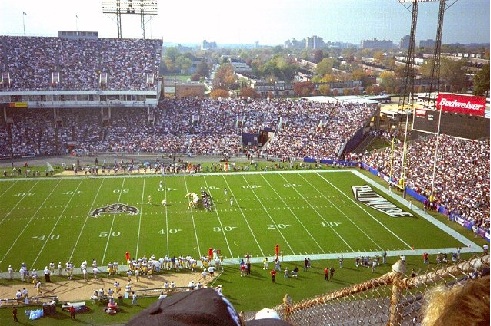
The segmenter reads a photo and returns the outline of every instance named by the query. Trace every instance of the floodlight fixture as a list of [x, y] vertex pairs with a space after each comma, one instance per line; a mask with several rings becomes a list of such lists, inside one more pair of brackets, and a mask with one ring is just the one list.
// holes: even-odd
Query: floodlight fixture
[[102, 13], [109, 14], [115, 14], [117, 22], [118, 30], [118, 38], [122, 38], [122, 28], [121, 15], [141, 15], [141, 25], [143, 32], [143, 38], [145, 38], [145, 16], [154, 16], [158, 15], [158, 0], [102, 0]]

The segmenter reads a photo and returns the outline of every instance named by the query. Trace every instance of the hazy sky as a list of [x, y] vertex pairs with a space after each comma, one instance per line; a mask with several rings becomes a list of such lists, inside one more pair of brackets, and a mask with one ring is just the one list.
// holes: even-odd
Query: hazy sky
[[[159, 0], [159, 14], [148, 21], [146, 25], [146, 38], [162, 38], [164, 42], [186, 43], [199, 43], [203, 40], [214, 41], [219, 44], [232, 43], [253, 43], [257, 41], [261, 44], [276, 45], [293, 38], [300, 40], [307, 36], [317, 35], [328, 41], [340, 41], [358, 44], [363, 40], [376, 38], [380, 40], [390, 40], [397, 44], [403, 36], [410, 33], [411, 19], [410, 4], [401, 4], [396, 0], [253, 0], [243, 1], [221, 0]], [[117, 37], [116, 15], [102, 14], [102, 0], [0, 0], [0, 35], [25, 35], [32, 36], [57, 36], [58, 30], [75, 30], [98, 31], [100, 37]], [[490, 43], [490, 0], [447, 0], [447, 6], [451, 5], [445, 12], [443, 31], [443, 43]], [[438, 2], [419, 3], [419, 10], [416, 40], [435, 39], [437, 26]], [[142, 37], [139, 16], [122, 15], [122, 29], [123, 37]]]

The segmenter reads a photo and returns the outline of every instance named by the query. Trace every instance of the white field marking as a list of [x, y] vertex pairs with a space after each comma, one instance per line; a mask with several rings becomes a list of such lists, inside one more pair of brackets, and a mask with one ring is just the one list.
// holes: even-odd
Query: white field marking
[[[472, 248], [473, 252], [482, 252], [483, 248], [479, 245], [463, 236], [463, 235], [451, 228], [416, 206], [412, 206], [411, 210], [418, 213], [418, 215], [434, 225], [454, 238], [464, 244], [462, 251], [465, 247]], [[358, 171], [350, 171], [355, 175], [368, 183], [373, 187], [384, 193], [386, 196], [390, 197], [404, 206], [408, 208], [411, 206], [409, 201], [397, 195], [393, 192], [388, 192], [386, 188], [375, 182]]]
[[94, 197], [88, 212], [85, 218], [85, 220], [74, 245], [72, 251], [68, 260], [70, 262], [72, 262], [72, 259], [77, 246], [80, 240], [82, 234], [87, 222], [90, 217], [90, 212], [94, 209], [94, 205], [97, 198], [99, 194], [101, 188], [103, 184], [106, 179], [104, 178], [103, 178], [97, 191]]
[[16, 183], [17, 185], [18, 180], [15, 180], [17, 181], [11, 183], [10, 186], [5, 189], [4, 190], [2, 193], [1, 195], [0, 193], [0, 197], [3, 197]]
[[[116, 216], [116, 214], [115, 214], [112, 219], [111, 226], [107, 236], [107, 239], [103, 255], [101, 262], [101, 266], [102, 264], [103, 266], [109, 243], [111, 237], [114, 224]], [[120, 201], [121, 196], [123, 192], [124, 191], [119, 191], [117, 202], [119, 203]], [[123, 178], [122, 184], [121, 186], [121, 190], [123, 189], [126, 179], [127, 178]]]
[[[31, 266], [35, 266], [36, 263], [41, 254], [56, 228], [64, 213], [69, 206], [71, 208], [70, 203], [76, 196], [76, 191], [74, 191], [70, 198], [63, 208], [62, 211], [58, 217], [49, 234], [48, 235], [46, 240], [41, 247], [37, 249], [38, 253]], [[83, 178], [78, 184], [75, 190], [78, 190], [83, 181]]]
[[166, 240], [166, 252], [168, 256], [169, 254], [169, 227], [168, 216], [167, 197], [167, 184], [166, 176], [163, 176], [164, 180], [164, 199], [166, 204], [164, 207], [165, 220]]
[[[252, 171], [230, 172], [226, 173], [220, 172], [215, 172], [196, 174], [192, 176], [201, 176], [205, 175], [210, 176], [235, 175], [242, 175], [269, 174], [295, 174], [304, 173], [308, 174], [319, 173], [344, 173], [349, 172], [353, 173], [355, 172], [349, 169], [330, 170], [315, 169], [311, 170], [292, 170], [270, 171]], [[78, 176], [64, 176], [60, 178], [70, 180], [78, 180], [81, 178], [88, 179], [109, 178], [113, 179], [122, 178], [143, 178], [162, 177], [162, 174], [157, 174], [147, 175], [143, 174], [121, 175], [114, 175], [102, 176], [104, 175], [84, 177], [80, 175]], [[21, 181], [31, 181], [34, 179], [27, 179], [24, 177], [20, 178], [16, 178], [0, 179], [0, 183], [4, 182]], [[53, 180], [53, 177], [40, 177], [35, 177], [35, 180]], [[169, 176], [191, 176], [188, 174], [173, 174]]]
[[349, 201], [350, 201], [357, 206], [388, 232], [391, 234], [400, 241], [406, 246], [411, 250], [411, 246], [400, 237], [387, 227], [370, 213], [361, 204], [357, 202], [352, 198], [351, 198], [333, 184], [323, 176], [319, 174], [318, 174], [321, 178], [343, 196]]
[[[349, 217], [345, 214], [346, 213], [342, 210], [329, 199], [329, 197], [324, 195], [318, 188], [311, 185], [314, 190], [319, 193], [320, 197], [325, 199], [326, 200], [348, 220], [352, 223], [353, 227], [354, 226], [368, 238], [374, 245], [380, 249], [382, 249], [382, 247], [377, 243], [361, 228]], [[306, 181], [308, 181], [304, 178], [305, 177], [300, 175], [300, 177]]]
[[[266, 182], [276, 195], [282, 202], [284, 206], [283, 205], [282, 209], [287, 208], [301, 226], [304, 228], [305, 232], [309, 235], [309, 239], [312, 239], [321, 251], [321, 252], [325, 252], [321, 246], [317, 241], [315, 238], [305, 226], [303, 223], [293, 211], [291, 207], [290, 207], [276, 190], [264, 176], [265, 175], [261, 175], [261, 176], [264, 180]], [[298, 192], [295, 187], [291, 187], [294, 188]]]
[[[231, 256], [233, 257], [232, 251], [230, 247], [229, 242], [224, 229], [223, 224], [220, 218], [218, 211], [215, 209], [214, 211], [217, 217], [217, 219], [220, 225], [222, 234], [223, 234], [225, 242], [226, 242], [228, 250]], [[203, 179], [206, 186], [211, 197], [211, 188], [209, 187], [205, 176]]]
[[[197, 233], [197, 229], [196, 227], [195, 220], [193, 212], [193, 208], [192, 207], [190, 208], [191, 212], [191, 217], [194, 230], [195, 237], [197, 246], [198, 255], [200, 258], [202, 254], [200, 248], [199, 241]], [[186, 176], [184, 178], [184, 183], [186, 191], [186, 193], [189, 193], [189, 190], [187, 185]]]
[[3, 256], [0, 261], [1, 264], [5, 258], [8, 254], [11, 251], [27, 228], [43, 206], [46, 202], [51, 196], [57, 188], [59, 183], [61, 182], [61, 179], [59, 179], [56, 185], [52, 188], [51, 192], [47, 195], [43, 201], [38, 207], [36, 211], [34, 213], [29, 219], [22, 230], [18, 235], [9, 248]]
[[[265, 207], [262, 201], [257, 195], [255, 190], [253, 189], [251, 189], [252, 192], [256, 198], [256, 199], [261, 205], [264, 211], [268, 216], [274, 225], [276, 225], [276, 223], [272, 217], [269, 213], [268, 209]], [[285, 243], [293, 254], [295, 254], [295, 253], [287, 240], [279, 228], [275, 228], [283, 239]], [[243, 178], [245, 182], [246, 182], [248, 186], [249, 184], [243, 174]]]
[[[347, 263], [346, 259], [355, 259], [356, 257], [367, 256], [381, 255], [381, 251], [359, 251], [357, 252], [342, 252], [323, 254], [318, 254], [286, 255], [282, 256], [282, 261], [287, 262], [303, 262], [306, 256], [312, 259], [312, 264], [317, 266], [320, 264], [318, 260], [336, 260], [342, 256], [345, 260], [345, 264], [354, 264], [354, 260], [349, 261]], [[393, 257], [397, 259], [402, 255], [409, 256], [414, 256], [421, 257], [424, 252], [426, 252], [431, 255], [435, 255], [439, 252], [449, 253], [451, 252], [455, 252], [456, 248], [425, 248], [412, 250], [387, 250], [387, 257]], [[225, 258], [223, 261], [223, 265], [238, 265], [239, 262], [236, 256], [235, 258]], [[479, 252], [474, 249], [462, 247], [461, 249], [461, 253], [472, 253]], [[255, 256], [250, 259], [251, 263], [262, 263], [263, 257], [257, 257]], [[385, 265], [389, 267], [389, 264]]]
[[[320, 214], [316, 207], [315, 207], [311, 204], [309, 200], [308, 200], [298, 191], [296, 187], [292, 188], [295, 190], [298, 195], [302, 198], [304, 202], [308, 204], [308, 205], [318, 216], [322, 221], [326, 223], [326, 225], [329, 225], [322, 215], [323, 214]], [[345, 244], [352, 252], [353, 248], [350, 245], [336, 230], [333, 226], [330, 226], [331, 230], [338, 236], [341, 241], [345, 243]], [[286, 182], [287, 180], [284, 176], [280, 174], [281, 178], [282, 177]]]
[[139, 216], [138, 231], [136, 248], [135, 253], [135, 257], [138, 258], [140, 236], [141, 224], [143, 212], [143, 207], [145, 191], [146, 179], [143, 179], [142, 194], [140, 207]]
[[[4, 217], [0, 220], [0, 227], [2, 224], [12, 212], [21, 202], [26, 196], [20, 196], [20, 198], [17, 202], [12, 208], [9, 212], [6, 213]], [[27, 192], [31, 192], [31, 191], [39, 182], [40, 181], [36, 181], [33, 185]]]

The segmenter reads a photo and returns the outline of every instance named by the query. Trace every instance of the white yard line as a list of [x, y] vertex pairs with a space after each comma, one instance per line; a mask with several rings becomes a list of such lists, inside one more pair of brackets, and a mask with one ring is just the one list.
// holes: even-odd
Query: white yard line
[[[370, 240], [374, 245], [380, 249], [382, 249], [382, 247], [375, 242], [365, 231], [361, 228], [348, 216], [347, 216], [345, 212], [338, 207], [340, 206], [335, 205], [329, 198], [316, 187], [312, 186], [313, 189], [321, 196], [327, 201], [337, 210], [348, 220], [349, 220], [354, 227], [355, 227], [366, 236], [366, 238]], [[306, 179], [302, 176], [299, 176], [306, 181], [308, 185], [309, 184]], [[352, 247], [350, 249], [353, 251]]]
[[[331, 229], [344, 244], [351, 250], [353, 250], [353, 249], [347, 241], [336, 231], [334, 227], [330, 225], [313, 205], [299, 192], [295, 189], [295, 190], [300, 197], [306, 202], [322, 221], [328, 225]], [[285, 180], [286, 180], [281, 174], [279, 175]]]
[[388, 228], [380, 221], [368, 211], [359, 203], [338, 188], [328, 180], [319, 174], [318, 174], [323, 180], [336, 190], [339, 194], [343, 196], [353, 203], [353, 204], [357, 206], [363, 211], [377, 223], [389, 233], [391, 234], [397, 239], [410, 249], [413, 248], [409, 244], [391, 230]]
[[67, 208], [71, 207], [70, 203], [76, 195], [79, 188], [83, 181], [83, 178], [78, 184], [74, 191], [73, 191], [71, 196], [67, 203], [65, 205], [62, 211], [58, 217], [50, 232], [45, 241], [41, 247], [37, 249], [38, 253], [31, 266], [35, 266], [35, 264], [43, 251], [47, 243], [50, 241], [51, 237], [63, 215]]
[[[217, 219], [220, 225], [221, 231], [222, 233], [227, 246], [227, 248], [232, 258], [233, 256], [233, 254], [227, 237], [225, 231], [224, 227], [219, 215], [218, 210], [214, 209], [214, 211], [217, 217]], [[204, 179], [204, 182], [209, 193], [213, 201], [213, 196], [211, 196], [211, 190], [209, 189], [207, 181], [206, 176], [202, 179]]]
[[237, 206], [249, 230], [261, 253], [261, 256], [264, 256], [264, 252], [257, 239], [255, 233], [251, 227], [247, 218], [243, 210], [238, 203], [237, 198], [234, 194], [226, 179], [224, 174], [222, 174], [222, 176], [226, 184], [228, 189], [235, 200], [237, 204]]
[[355, 170], [351, 172], [368, 183], [373, 187], [385, 193], [389, 197], [398, 202], [406, 207], [412, 206], [410, 208], [426, 220], [434, 225], [451, 236], [465, 245], [466, 247], [471, 248], [475, 251], [479, 252], [483, 251], [482, 247], [470, 240], [465, 237], [459, 233], [438, 220], [418, 207], [410, 204], [410, 202], [402, 197], [397, 195], [390, 191], [385, 187], [375, 182], [361, 173]]
[[[195, 220], [193, 212], [193, 208], [191, 208], [191, 217], [196, 241], [197, 247], [198, 255], [200, 258], [203, 253], [202, 253], [200, 248], [199, 241], [197, 233], [197, 229], [196, 227]], [[186, 191], [186, 193], [189, 193], [188, 184], [187, 186], [186, 175], [184, 178], [184, 183]]]
[[164, 199], [166, 204], [164, 207], [165, 220], [165, 224], [166, 244], [166, 253], [168, 257], [169, 255], [169, 222], [168, 218], [169, 212], [168, 214], [167, 199], [167, 187], [166, 176], [162, 176], [164, 177]]
[[9, 187], [8, 187], [2, 191], [2, 194], [0, 194], [0, 197], [3, 197], [13, 186], [17, 184], [18, 180], [15, 180], [15, 182], [12, 182]]
[[[107, 239], [103, 255], [101, 263], [103, 266], [106, 255], [109, 243], [109, 241], [112, 235], [114, 223], [116, 218], [116, 215], [114, 215], [111, 224], [110, 231], [108, 232]], [[117, 203], [120, 203], [120, 199], [123, 192], [124, 186], [126, 179], [127, 178], [123, 178], [121, 189], [119, 192]]]
[[5, 258], [8, 254], [14, 247], [22, 235], [28, 227], [33, 219], [35, 218], [38, 213], [57, 188], [58, 184], [62, 181], [60, 180], [59, 180], [55, 187], [52, 188], [50, 193], [46, 196], [43, 202], [39, 205], [37, 209], [26, 224], [25, 224], [23, 229], [19, 232], [16, 238], [13, 242], [0, 261], [1, 264]]
[[[8, 217], [16, 208], [22, 201], [26, 196], [25, 195], [23, 196], [19, 196], [20, 198], [17, 202], [12, 208], [9, 212], [6, 213], [4, 217], [0, 220], [0, 227], [3, 223]], [[27, 192], [24, 192], [24, 194], [28, 194], [31, 193], [32, 189], [37, 185], [39, 181], [36, 181], [32, 186]]]
[[[263, 203], [254, 190], [253, 188], [250, 189], [262, 207], [264, 211], [270, 219], [275, 227], [277, 224], [273, 218], [270, 214], [268, 210]], [[276, 228], [276, 229], [282, 238], [283, 238], [284, 242], [288, 247], [292, 253], [293, 254], [295, 255], [295, 253], [293, 249], [283, 234], [279, 228]], [[247, 185], [249, 186], [249, 183], [243, 174], [243, 178]]]
[[94, 206], [95, 202], [99, 195], [100, 190], [106, 179], [104, 177], [97, 190], [92, 202], [89, 210], [86, 217], [81, 230], [80, 231], [76, 241], [73, 247], [72, 251], [68, 260], [70, 262], [72, 262], [73, 256], [79, 242], [82, 234], [86, 226], [86, 224], [90, 216], [90, 212], [94, 209]]
[[146, 180], [144, 177], [143, 182], [142, 192], [141, 203], [140, 207], [139, 216], [138, 231], [136, 248], [135, 253], [135, 257], [140, 257], [138, 256], [139, 250], [140, 232], [141, 228], [141, 224], [143, 212], [143, 207], [145, 192]]
[[[276, 195], [282, 202], [284, 207], [287, 208], [297, 221], [303, 228], [306, 233], [308, 234], [309, 238], [309, 239], [313, 240], [322, 253], [324, 250], [319, 243], [299, 218], [292, 209], [285, 201], [282, 197], [283, 196], [279, 195], [274, 186], [270, 184], [268, 180], [263, 176], [265, 175], [261, 175], [261, 176], [265, 182], [266, 182]], [[286, 181], [288, 181], [281, 174], [280, 176]], [[298, 189], [294, 188], [297, 193], [299, 194]], [[305, 200], [303, 196], [301, 197]]]

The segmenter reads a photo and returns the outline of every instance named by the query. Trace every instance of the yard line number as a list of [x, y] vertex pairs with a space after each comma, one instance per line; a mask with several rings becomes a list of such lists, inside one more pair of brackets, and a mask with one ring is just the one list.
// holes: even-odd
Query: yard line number
[[121, 232], [113, 231], [114, 232], [101, 231], [99, 235], [99, 237], [103, 238], [110, 237], [108, 236], [116, 237], [121, 235]]
[[213, 230], [215, 232], [220, 232], [224, 231], [228, 232], [233, 230], [237, 228], [238, 227], [232, 226], [225, 226], [221, 227], [217, 226], [218, 227], [214, 227]]
[[54, 234], [46, 236], [44, 233], [43, 235], [39, 235], [31, 237], [34, 239], [37, 239], [42, 241], [49, 240], [58, 240], [60, 237], [59, 233], [58, 235], [56, 235]]
[[340, 225], [342, 223], [340, 222], [326, 222], [322, 221], [321, 224], [324, 227], [336, 227]]
[[115, 189], [114, 188], [113, 193], [117, 194], [122, 193], [127, 194], [125, 193], [129, 193], [129, 189], [125, 188], [123, 189]]
[[13, 196], [17, 197], [21, 197], [34, 196], [34, 193], [26, 192], [20, 192], [13, 195]]
[[[182, 229], [169, 229], [167, 232], [170, 234], [175, 234], [182, 231]], [[158, 231], [158, 234], [164, 235], [166, 233], [164, 229], [160, 229], [162, 230]]]
[[271, 230], [281, 229], [285, 229], [290, 226], [292, 225], [278, 224], [270, 224], [269, 226], [268, 224], [268, 229]]

